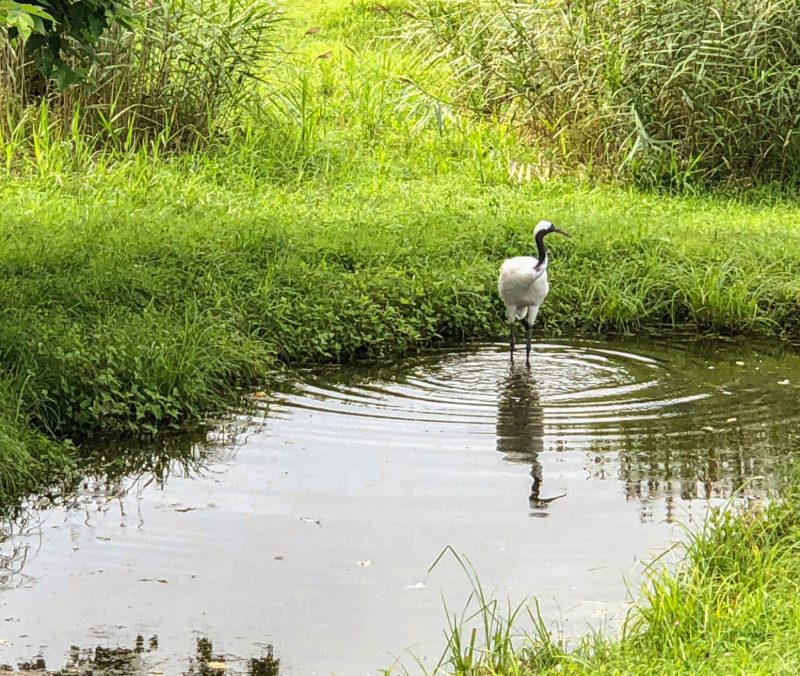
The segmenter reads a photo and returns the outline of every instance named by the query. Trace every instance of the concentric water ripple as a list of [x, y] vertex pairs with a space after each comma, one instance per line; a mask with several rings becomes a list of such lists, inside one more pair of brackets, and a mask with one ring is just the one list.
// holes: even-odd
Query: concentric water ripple
[[[383, 370], [333, 369], [309, 374], [289, 392], [272, 402], [280, 410], [304, 410], [407, 424], [404, 433], [411, 434], [429, 424], [454, 425], [474, 433], [487, 433], [510, 437], [529, 436], [533, 427], [566, 441], [611, 441], [656, 435], [676, 436], [751, 431], [798, 421], [795, 384], [787, 375], [797, 374], [799, 365], [795, 356], [755, 354], [734, 345], [694, 343], [679, 351], [656, 343], [635, 345], [635, 351], [589, 342], [536, 343], [529, 371], [520, 362], [525, 358], [520, 350], [516, 364], [509, 369], [507, 347], [497, 344], [409, 360], [397, 366], [391, 376]], [[358, 429], [370, 429], [369, 421], [359, 421]]]

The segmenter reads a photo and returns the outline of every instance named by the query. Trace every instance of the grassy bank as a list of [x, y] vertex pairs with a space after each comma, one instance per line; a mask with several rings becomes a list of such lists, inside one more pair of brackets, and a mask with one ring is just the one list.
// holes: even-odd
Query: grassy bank
[[425, 181], [385, 182], [379, 177], [342, 186], [306, 183], [300, 189], [263, 187], [241, 190], [199, 174], [188, 181], [184, 168], [164, 166], [134, 183], [123, 172], [59, 189], [27, 181], [0, 192], [6, 239], [0, 246], [4, 370], [22, 409], [39, 428], [58, 434], [153, 431], [222, 407], [237, 387], [269, 375], [276, 362], [301, 363], [384, 356], [443, 341], [456, 341], [505, 333], [495, 287], [497, 266], [505, 256], [531, 251], [530, 227], [545, 216], [573, 231], [574, 240], [553, 242], [552, 294], [542, 315], [542, 332], [621, 331], [689, 325], [710, 332], [796, 335], [800, 263], [800, 217], [791, 206], [753, 207], [711, 201], [656, 198], [616, 189], [584, 189], [561, 185], [513, 187], [468, 185], [453, 177]]
[[483, 595], [476, 582], [475, 620], [453, 620], [444, 671], [465, 676], [563, 674], [796, 674], [800, 666], [800, 618], [796, 604], [800, 566], [800, 494], [796, 475], [780, 502], [751, 504], [736, 511], [716, 511], [700, 532], [690, 535], [682, 562], [669, 571], [656, 562], [636, 604], [629, 611], [619, 639], [599, 633], [569, 642], [549, 631], [534, 609], [529, 614], [521, 607], [504, 610], [504, 604]]
[[0, 385], [0, 518], [13, 514], [19, 499], [49, 484], [55, 478], [67, 479], [75, 466], [75, 448], [71, 444], [55, 442], [37, 430], [31, 429], [25, 415], [17, 410], [18, 401], [12, 397], [11, 390], [5, 382]]

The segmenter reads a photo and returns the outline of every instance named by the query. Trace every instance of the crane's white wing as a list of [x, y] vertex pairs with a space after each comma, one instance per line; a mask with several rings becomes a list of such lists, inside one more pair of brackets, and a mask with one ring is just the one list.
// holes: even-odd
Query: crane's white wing
[[526, 256], [512, 258], [505, 261], [501, 267], [498, 283], [498, 289], [500, 297], [509, 310], [514, 309], [515, 314], [520, 318], [525, 314], [524, 309], [530, 306], [539, 306], [544, 300], [549, 290], [547, 279], [546, 265], [536, 269], [538, 259]]

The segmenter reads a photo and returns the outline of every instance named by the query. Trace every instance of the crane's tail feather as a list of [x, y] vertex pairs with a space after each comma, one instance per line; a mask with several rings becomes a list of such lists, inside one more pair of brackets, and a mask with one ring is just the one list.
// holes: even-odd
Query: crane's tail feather
[[528, 312], [528, 308], [525, 306], [516, 308], [515, 317], [517, 320], [521, 320], [525, 318], [526, 317]]

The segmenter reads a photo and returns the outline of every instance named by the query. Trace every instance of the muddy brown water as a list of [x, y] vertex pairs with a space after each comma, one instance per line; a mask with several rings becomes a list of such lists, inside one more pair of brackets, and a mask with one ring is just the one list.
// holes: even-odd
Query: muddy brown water
[[419, 671], [415, 658], [431, 670], [440, 655], [446, 621], [443, 603], [460, 612], [470, 585], [455, 558], [446, 555], [430, 573], [429, 567], [447, 545], [470, 559], [486, 589], [516, 602], [535, 595], [547, 622], [558, 621], [567, 635], [619, 619], [641, 574], [641, 563], [683, 537], [677, 523], [695, 525], [736, 490], [754, 498], [776, 488], [780, 471], [793, 450], [799, 413], [800, 355], [782, 348], [749, 343], [651, 339], [608, 342], [573, 340], [535, 344], [532, 369], [509, 368], [504, 344], [491, 344], [438, 352], [380, 365], [302, 371], [288, 391], [253, 400], [258, 410], [237, 417], [200, 439], [180, 438], [161, 448], [112, 448], [71, 495], [36, 497], [8, 530], [0, 551], [0, 664], [73, 673], [129, 673], [376, 674], [399, 657], [411, 674]]

